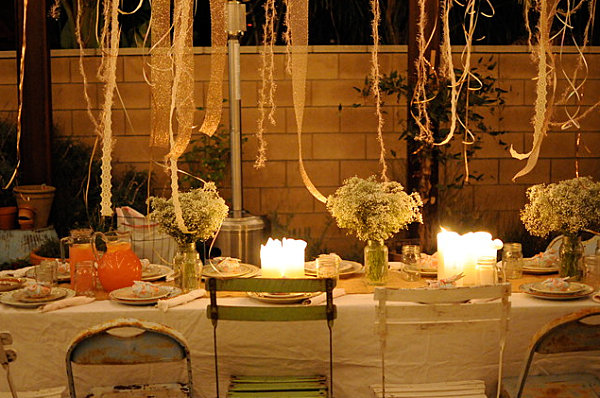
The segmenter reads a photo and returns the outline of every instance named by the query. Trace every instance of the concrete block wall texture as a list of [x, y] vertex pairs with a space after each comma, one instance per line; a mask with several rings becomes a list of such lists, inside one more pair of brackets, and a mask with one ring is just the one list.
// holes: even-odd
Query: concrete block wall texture
[[[473, 180], [460, 191], [448, 196], [446, 200], [459, 210], [463, 223], [478, 223], [500, 238], [507, 236], [520, 225], [518, 213], [524, 204], [526, 187], [536, 183], [551, 182], [574, 177], [577, 162], [581, 174], [600, 179], [600, 135], [598, 111], [594, 111], [581, 125], [581, 142], [577, 151], [578, 130], [554, 128], [545, 139], [537, 166], [530, 174], [513, 182], [512, 177], [526, 163], [512, 158], [507, 150], [509, 145], [522, 152], [529, 151], [532, 143], [531, 126], [535, 96], [535, 68], [524, 47], [477, 47], [473, 56], [474, 62], [483, 60], [479, 70], [497, 79], [497, 86], [507, 91], [502, 97], [506, 104], [492, 113], [488, 108], [479, 110], [485, 117], [484, 122], [492, 129], [506, 131], [498, 137], [482, 135], [481, 147], [470, 162], [471, 173], [482, 174], [481, 180]], [[322, 203], [315, 200], [305, 188], [298, 171], [297, 138], [290, 76], [284, 72], [285, 56], [283, 49], [277, 49], [275, 57], [275, 75], [277, 86], [275, 126], [266, 125], [267, 161], [265, 168], [257, 170], [253, 167], [257, 152], [256, 131], [258, 113], [257, 100], [260, 87], [259, 60], [257, 48], [242, 48], [241, 66], [242, 92], [242, 132], [247, 139], [243, 147], [244, 208], [253, 214], [270, 217], [274, 229], [285, 232], [287, 236], [307, 239], [313, 252], [335, 251], [347, 257], [359, 258], [363, 244], [337, 228]], [[370, 66], [370, 54], [366, 46], [325, 46], [310, 48], [303, 132], [303, 156], [308, 174], [322, 194], [330, 195], [348, 178], [355, 175], [363, 177], [380, 173], [374, 101], [361, 98], [355, 87], [362, 88]], [[148, 148], [150, 125], [150, 90], [144, 79], [143, 68], [150, 59], [139, 50], [126, 49], [118, 60], [117, 75], [119, 92], [126, 109], [117, 101], [113, 108], [113, 131], [117, 139], [114, 154], [114, 168], [119, 171], [130, 165], [138, 169], [149, 169], [152, 160], [161, 159]], [[60, 133], [89, 143], [93, 141], [92, 125], [87, 115], [77, 51], [62, 50], [52, 52], [53, 116]], [[398, 138], [406, 119], [406, 99], [385, 98], [384, 138], [391, 178], [405, 183], [406, 163], [406, 144]], [[14, 117], [16, 108], [16, 64], [13, 53], [0, 53], [0, 116]], [[210, 63], [208, 50], [199, 48], [195, 57], [195, 106], [203, 107], [207, 95]], [[587, 56], [589, 71], [582, 104], [589, 106], [600, 99], [600, 49], [593, 49]], [[89, 82], [88, 93], [92, 100], [92, 111], [97, 114], [102, 98], [102, 86], [94, 74], [99, 61], [98, 53], [92, 51], [83, 58]], [[406, 75], [406, 47], [400, 46], [381, 47], [380, 58], [383, 74], [395, 70]], [[168, 193], [167, 175], [158, 171], [154, 190], [157, 194]], [[450, 165], [440, 173], [448, 179], [463, 171], [459, 163]], [[219, 134], [227, 134], [228, 114], [225, 102]], [[575, 61], [575, 55], [567, 52], [562, 63], [572, 65]], [[558, 107], [555, 113], [556, 119], [565, 120], [564, 109]], [[228, 181], [221, 191], [229, 199], [231, 192]], [[199, 109], [195, 116], [196, 124], [202, 123], [203, 111]], [[228, 94], [225, 72], [224, 97]], [[489, 71], [483, 67], [489, 63], [495, 66]], [[567, 83], [561, 80], [557, 86], [562, 87]]]

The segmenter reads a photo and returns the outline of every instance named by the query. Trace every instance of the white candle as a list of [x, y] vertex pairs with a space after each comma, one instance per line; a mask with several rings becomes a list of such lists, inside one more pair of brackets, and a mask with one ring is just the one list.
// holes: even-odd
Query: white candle
[[[462, 272], [465, 276], [457, 282], [457, 286], [468, 285], [475, 285], [481, 282], [477, 265], [479, 259], [483, 257], [496, 257], [496, 252], [501, 246], [499, 240], [492, 240], [492, 236], [487, 232], [470, 232], [461, 236], [456, 233], [442, 229], [442, 232], [438, 233], [437, 237], [438, 245], [438, 278], [441, 279], [447, 278]], [[489, 277], [485, 275], [486, 285]]]
[[281, 241], [269, 238], [266, 245], [261, 245], [260, 255], [261, 259], [262, 276], [268, 278], [289, 278], [304, 277], [304, 261], [306, 242], [302, 240], [287, 239], [285, 238]]

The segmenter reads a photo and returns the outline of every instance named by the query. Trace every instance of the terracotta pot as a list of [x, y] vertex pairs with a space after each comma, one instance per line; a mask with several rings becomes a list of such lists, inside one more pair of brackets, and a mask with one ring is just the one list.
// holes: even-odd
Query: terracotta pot
[[27, 205], [21, 205], [18, 210], [18, 221], [19, 225], [22, 230], [30, 230], [34, 228], [36, 216], [36, 210], [34, 207]]
[[48, 219], [54, 196], [55, 191], [54, 187], [42, 184], [43, 185], [24, 185], [18, 186], [13, 189], [17, 202], [18, 207], [21, 208], [25, 205], [30, 206], [36, 210], [36, 216], [32, 227], [36, 229], [47, 227]]
[[15, 228], [15, 223], [17, 215], [17, 206], [11, 206], [9, 207], [0, 207], [0, 230], [10, 230]]
[[29, 256], [30, 263], [33, 265], [39, 265], [42, 261], [47, 260], [59, 260], [61, 259], [55, 258], [50, 258], [41, 256], [36, 253], [36, 251], [32, 251]]

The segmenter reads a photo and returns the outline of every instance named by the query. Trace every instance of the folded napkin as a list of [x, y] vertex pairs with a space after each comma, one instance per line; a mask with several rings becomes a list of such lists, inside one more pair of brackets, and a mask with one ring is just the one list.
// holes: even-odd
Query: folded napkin
[[132, 291], [135, 296], [141, 298], [150, 298], [156, 295], [161, 291], [161, 287], [153, 284], [149, 282], [138, 281], [134, 281], [134, 283], [132, 287]]
[[206, 289], [197, 289], [185, 294], [180, 295], [176, 297], [170, 299], [158, 300], [157, 306], [162, 312], [167, 312], [169, 308], [183, 304], [187, 303], [196, 299], [203, 297], [206, 293]]
[[568, 281], [569, 277], [564, 277], [566, 278], [549, 278], [540, 283], [545, 288], [549, 290], [556, 291], [565, 291], [569, 289], [570, 284]]
[[68, 307], [81, 305], [88, 304], [94, 301], [96, 299], [92, 297], [82, 296], [78, 296], [67, 298], [49, 303], [38, 309], [42, 312], [47, 312], [56, 310]]
[[10, 276], [20, 278], [26, 277], [27, 272], [31, 269], [35, 267], [33, 266], [28, 266], [26, 267], [14, 270], [8, 270], [2, 271], [0, 272], [0, 276]]
[[[320, 305], [326, 302], [326, 295], [327, 294], [323, 293], [318, 295], [311, 298], [307, 299], [302, 302], [305, 305]], [[346, 294], [346, 292], [344, 288], [334, 288], [332, 292], [333, 298], [336, 298], [342, 296]]]
[[451, 288], [456, 286], [456, 281], [464, 277], [464, 275], [462, 272], [460, 273], [447, 278], [432, 281], [428, 280], [427, 281], [428, 285], [427, 287], [432, 289], [443, 288]]
[[52, 291], [51, 287], [41, 283], [30, 283], [25, 286], [24, 291], [26, 296], [32, 298], [41, 298], [46, 297], [50, 295]]

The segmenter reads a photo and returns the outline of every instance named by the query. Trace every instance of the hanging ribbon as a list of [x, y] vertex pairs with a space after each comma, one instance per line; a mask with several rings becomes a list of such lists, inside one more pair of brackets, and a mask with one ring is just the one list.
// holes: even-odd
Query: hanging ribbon
[[295, 116], [297, 129], [299, 169], [303, 182], [308, 190], [315, 198], [323, 203], [326, 203], [326, 197], [318, 191], [307, 174], [303, 163], [301, 134], [302, 130], [305, 100], [306, 81], [308, 53], [308, 0], [286, 0], [286, 3], [288, 15], [286, 19], [288, 23], [287, 27], [289, 35], [288, 47], [290, 47], [291, 55], [292, 85]]
[[163, 148], [168, 148], [169, 144], [169, 121], [170, 117], [171, 89], [173, 80], [172, 61], [170, 55], [170, 0], [153, 0], [152, 4], [151, 27], [151, 77], [151, 118], [150, 147]]
[[219, 125], [221, 118], [223, 98], [223, 77], [227, 54], [227, 36], [226, 31], [225, 4], [225, 0], [210, 0], [211, 24], [211, 48], [212, 50], [210, 58], [211, 67], [207, 98], [206, 112], [203, 123], [199, 130], [203, 133], [212, 136], [216, 131]]
[[112, 188], [111, 175], [112, 168], [111, 163], [114, 143], [112, 131], [112, 109], [114, 94], [116, 87], [116, 74], [117, 60], [119, 49], [120, 31], [118, 21], [118, 0], [104, 0], [103, 6], [104, 25], [102, 31], [100, 43], [102, 47], [102, 60], [99, 73], [100, 80], [104, 82], [104, 98], [99, 127], [99, 132], [102, 139], [101, 176], [101, 216], [108, 217], [113, 215], [111, 199], [111, 192]]

